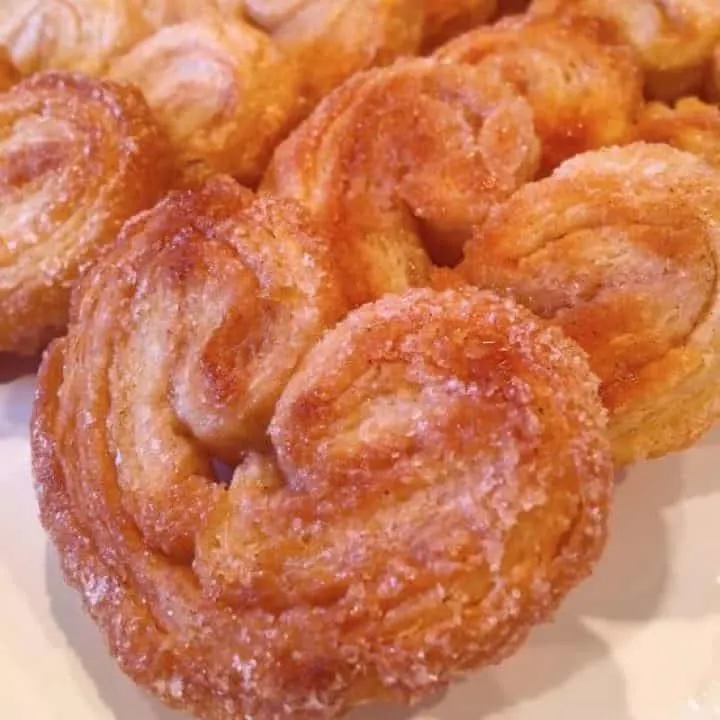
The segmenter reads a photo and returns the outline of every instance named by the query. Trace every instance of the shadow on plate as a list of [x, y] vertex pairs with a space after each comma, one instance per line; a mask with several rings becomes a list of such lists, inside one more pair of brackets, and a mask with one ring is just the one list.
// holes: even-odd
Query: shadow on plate
[[102, 702], [117, 720], [191, 720], [187, 715], [169, 710], [139, 689], [119, 670], [115, 662], [108, 653], [100, 633], [83, 610], [78, 593], [65, 586], [55, 551], [48, 546], [46, 560], [46, 579], [51, 613], [67, 639], [68, 643], [80, 660], [84, 670], [93, 682]]
[[[651, 620], [661, 608], [668, 580], [669, 540], [662, 512], [686, 498], [687, 491], [698, 492], [696, 485], [689, 489], [682, 477], [682, 456], [672, 456], [633, 470], [619, 485], [611, 540], [604, 558], [594, 577], [570, 597], [554, 623], [537, 629], [525, 647], [501, 667], [486, 670], [455, 686], [445, 695], [411, 711], [391, 706], [369, 706], [353, 712], [348, 720], [480, 720], [505, 718], [515, 720], [536, 717], [532, 709], [525, 713], [522, 707], [551, 693], [552, 717], [574, 717], [580, 708], [587, 720], [611, 717], [615, 720], [633, 720], [627, 705], [627, 690], [622, 672], [612, 660], [610, 647], [582, 622], [584, 617], [601, 617], [618, 621], [639, 622]], [[130, 684], [107, 655], [99, 634], [82, 612], [78, 596], [64, 586], [54, 553], [47, 558], [47, 583], [53, 615], [99, 690], [101, 698], [118, 720], [183, 720], [186, 716], [166, 710]], [[595, 706], [602, 697], [602, 707], [596, 706], [598, 716], [587, 715], [586, 699], [592, 698]], [[598, 666], [598, 672], [581, 673], [590, 666]], [[573, 679], [572, 693], [561, 692]], [[707, 492], [713, 491], [709, 482]]]
[[40, 361], [39, 357], [28, 358], [22, 357], [18, 357], [2, 353], [0, 353], [0, 383], [5, 383], [10, 382], [26, 375], [34, 375], [37, 371]]
[[[591, 579], [585, 583], [568, 599], [562, 611], [578, 617], [594, 617], [623, 622], [644, 622], [654, 617], [660, 609], [669, 583], [671, 552], [664, 513], [681, 503], [698, 496], [702, 497], [720, 491], [720, 486], [710, 469], [688, 480], [684, 472], [685, 456], [678, 454], [636, 466], [619, 482], [609, 543], [602, 561]], [[690, 608], [687, 612], [683, 609], [685, 616], [707, 612], [705, 608]]]
[[[621, 670], [613, 661], [607, 644], [573, 617], [560, 618], [556, 623], [537, 629], [529, 642], [522, 650], [501, 666], [478, 673], [454, 687], [442, 703], [430, 711], [417, 715], [423, 720], [532, 720], [581, 717], [585, 720], [635, 720], [628, 707], [626, 683]], [[582, 674], [581, 669], [591, 665], [602, 667], [593, 672]], [[542, 699], [542, 708], [535, 704]]]
[[720, 425], [706, 435], [697, 443], [696, 447], [699, 448], [716, 447], [720, 446]]
[[29, 433], [29, 427], [35, 383], [35, 377], [30, 375], [18, 378], [5, 385], [0, 385], [0, 436], [26, 437]]

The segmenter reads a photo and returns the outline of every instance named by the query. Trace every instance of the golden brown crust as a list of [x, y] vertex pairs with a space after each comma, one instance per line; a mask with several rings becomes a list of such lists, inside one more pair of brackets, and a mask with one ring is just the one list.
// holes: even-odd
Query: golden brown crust
[[720, 250], [720, 174], [701, 160], [668, 146], [638, 143], [626, 147], [603, 150], [579, 156], [562, 165], [552, 177], [524, 187], [500, 208], [469, 244], [461, 271], [476, 285], [509, 292], [543, 317], [554, 319], [589, 352], [591, 365], [603, 382], [602, 396], [611, 413], [610, 430], [617, 462], [623, 464], [687, 447], [716, 421], [720, 388], [720, 297], [717, 286], [718, 254]]
[[576, 15], [602, 19], [615, 29], [618, 35], [634, 48], [646, 73], [647, 89], [651, 96], [659, 99], [672, 100], [699, 88], [714, 47], [720, 39], [720, 4], [715, 0], [533, 0], [529, 13], [540, 15]]
[[81, 75], [55, 72], [37, 75], [22, 82], [0, 97], [0, 306], [0, 351], [29, 354], [39, 351], [49, 339], [66, 329], [70, 289], [79, 275], [103, 253], [127, 218], [154, 203], [172, 179], [167, 145], [141, 96], [134, 89], [91, 79]]
[[543, 169], [546, 173], [564, 160], [580, 152], [606, 145], [626, 142], [631, 136], [632, 126], [642, 101], [642, 79], [632, 53], [625, 47], [612, 43], [602, 27], [595, 23], [579, 19], [568, 21], [541, 18], [532, 20], [522, 17], [505, 18], [492, 26], [481, 27], [449, 43], [437, 51], [436, 56], [444, 62], [471, 64], [492, 83], [505, 82], [529, 100], [534, 110], [536, 129], [542, 143]]
[[696, 154], [720, 170], [720, 108], [691, 97], [680, 99], [673, 108], [661, 103], [651, 103], [647, 105], [640, 117], [637, 130], [638, 139], [655, 143], [666, 143], [679, 149]]
[[0, 16], [0, 44], [7, 47], [14, 63], [24, 75], [50, 69], [79, 71], [94, 75], [102, 74], [112, 58], [123, 52], [151, 32], [152, 28], [143, 12], [141, 0], [63, 0], [11, 0], [12, 9]]
[[390, 67], [357, 75], [328, 97], [276, 152], [265, 180], [265, 187], [300, 201], [331, 232], [338, 261], [348, 278], [347, 285], [354, 305], [412, 286], [426, 284], [430, 265], [422, 243], [439, 262], [456, 262], [472, 225], [485, 218], [489, 208], [535, 174], [538, 150], [530, 108], [523, 100], [508, 94], [503, 85], [492, 86], [473, 67], [445, 65], [429, 59], [401, 61]]
[[309, 106], [313, 106], [323, 97], [356, 72], [376, 66], [387, 65], [400, 56], [416, 53], [420, 47], [424, 18], [423, 6], [415, 0], [246, 0], [246, 12], [251, 19], [270, 33], [273, 38], [302, 68], [304, 94]]
[[4, 92], [8, 90], [16, 83], [20, 80], [20, 75], [17, 69], [12, 62], [7, 52], [4, 48], [0, 47], [0, 92]]
[[[323, 313], [307, 315], [307, 293], [323, 306], [328, 277], [310, 239], [292, 236], [283, 205], [266, 198], [263, 212], [216, 206], [212, 220], [201, 214], [193, 233], [207, 234], [205, 243], [186, 233], [162, 240], [164, 227], [173, 235], [173, 199], [136, 222], [127, 233], [130, 246], [93, 273], [78, 304], [70, 335], [52, 346], [43, 363], [33, 417], [33, 460], [42, 520], [59, 551], [67, 581], [79, 590], [124, 671], [167, 703], [208, 720], [336, 717], [348, 707], [374, 698], [417, 699], [443, 686], [459, 672], [500, 659], [517, 647], [532, 626], [552, 613], [570, 588], [589, 572], [604, 545], [613, 475], [595, 379], [577, 345], [518, 306], [472, 289], [443, 293], [423, 289], [361, 308], [324, 336], [306, 358], [278, 401], [263, 451], [247, 430], [243, 405], [246, 361], [252, 379], [263, 380], [265, 372], [252, 362], [266, 352], [284, 358], [273, 332], [288, 315], [294, 331], [317, 325]], [[306, 262], [295, 266], [296, 280], [259, 321], [255, 296], [213, 274], [245, 273], [258, 249], [278, 261], [287, 245], [294, 251], [305, 244]], [[211, 456], [228, 441], [242, 460], [227, 489], [212, 479]], [[245, 255], [257, 223], [285, 222], [275, 249], [264, 244]], [[239, 243], [244, 260], [214, 262]], [[252, 270], [260, 287], [274, 286], [274, 275]]]
[[216, 16], [208, 16], [193, 22], [165, 27], [136, 46], [126, 55], [113, 62], [109, 73], [111, 78], [136, 84], [142, 91], [160, 124], [171, 139], [182, 165], [191, 166], [201, 162], [211, 172], [229, 173], [248, 185], [259, 181], [275, 145], [297, 119], [300, 106], [300, 76], [298, 68], [278, 50], [265, 34], [240, 21], [223, 20]]
[[423, 43], [426, 49], [430, 49], [454, 36], [466, 31], [475, 26], [488, 21], [498, 10], [498, 0], [424, 0], [425, 6], [425, 24], [423, 36]]

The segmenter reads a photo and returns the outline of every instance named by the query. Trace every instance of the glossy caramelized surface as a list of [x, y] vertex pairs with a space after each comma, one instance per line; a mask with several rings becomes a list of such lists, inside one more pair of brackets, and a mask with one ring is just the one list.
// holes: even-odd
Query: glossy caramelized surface
[[6, 91], [21, 78], [20, 77], [19, 73], [12, 62], [8, 54], [4, 49], [0, 49], [0, 92]]
[[491, 19], [498, 10], [498, 0], [424, 0], [425, 6], [425, 21], [424, 42], [425, 48], [431, 48], [450, 38], [474, 27]]

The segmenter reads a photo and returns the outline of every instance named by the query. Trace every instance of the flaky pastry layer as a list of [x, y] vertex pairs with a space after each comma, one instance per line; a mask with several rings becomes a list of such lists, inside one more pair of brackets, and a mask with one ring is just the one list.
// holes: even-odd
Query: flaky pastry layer
[[0, 306], [0, 352], [36, 354], [51, 338], [66, 330], [71, 288], [77, 279], [114, 241], [122, 223], [137, 212], [153, 204], [170, 183], [172, 175], [169, 147], [137, 90], [75, 74], [57, 72], [36, 75], [15, 86], [10, 92], [0, 95]]
[[650, 103], [646, 106], [640, 116], [637, 128], [638, 139], [654, 143], [665, 143], [684, 151], [690, 152], [702, 158], [720, 170], [720, 108], [716, 105], [709, 104], [693, 97], [680, 99], [673, 107], [658, 102]]

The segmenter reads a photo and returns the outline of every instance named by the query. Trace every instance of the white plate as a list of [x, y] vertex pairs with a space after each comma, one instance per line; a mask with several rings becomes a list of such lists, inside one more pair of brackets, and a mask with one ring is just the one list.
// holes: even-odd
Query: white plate
[[[720, 432], [715, 432], [692, 451], [633, 469], [618, 491], [612, 542], [596, 575], [569, 599], [554, 624], [537, 630], [528, 645], [505, 666], [480, 673], [414, 714], [380, 707], [356, 713], [354, 720], [690, 720], [720, 719]], [[27, 425], [34, 380], [28, 377], [0, 385], [0, 478], [3, 486], [0, 513], [0, 719], [5, 720], [179, 720], [182, 716], [165, 710], [138, 690], [116, 670], [91, 622], [82, 614], [79, 599], [63, 585], [56, 559], [37, 522], [30, 473]]]

